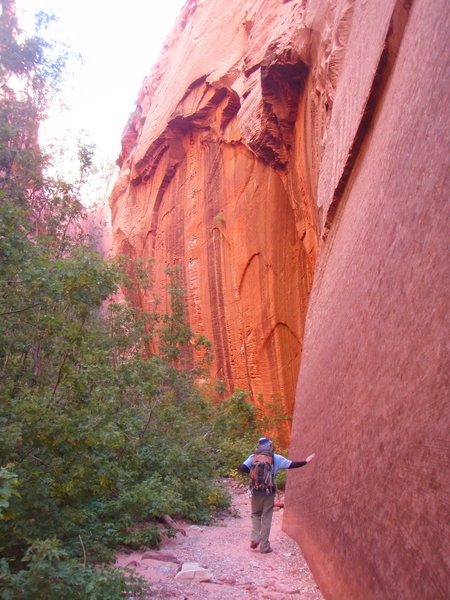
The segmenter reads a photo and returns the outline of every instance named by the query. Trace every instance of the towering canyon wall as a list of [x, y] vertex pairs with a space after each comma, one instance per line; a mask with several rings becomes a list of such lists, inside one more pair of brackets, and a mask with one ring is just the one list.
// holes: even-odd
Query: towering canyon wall
[[[323, 72], [330, 67], [324, 63], [318, 70], [323, 81], [319, 90], [310, 75], [311, 29], [306, 26], [301, 2], [231, 0], [223, 6], [211, 1], [188, 1], [156, 67], [143, 85], [135, 112], [124, 133], [120, 176], [110, 201], [112, 207], [114, 252], [156, 258], [156, 289], [164, 290], [164, 267], [181, 265], [187, 288], [190, 325], [197, 334], [204, 334], [214, 343], [215, 357], [211, 378], [226, 382], [228, 390], [248, 389], [255, 404], [278, 398], [288, 413], [292, 413], [303, 335], [303, 326], [318, 246], [318, 213], [315, 206], [316, 166], [322, 150], [326, 113], [322, 106], [331, 106], [332, 85]], [[312, 128], [311, 112], [320, 115]], [[329, 17], [339, 21], [340, 15], [332, 13]], [[139, 300], [146, 307], [146, 298]]]
[[[448, 492], [449, 424], [448, 413], [449, 211], [448, 105], [449, 101], [449, 5], [444, 1], [415, 0], [408, 12], [402, 12], [400, 2], [356, 3], [354, 18], [359, 27], [352, 27], [345, 61], [348, 68], [338, 82], [326, 147], [320, 169], [318, 201], [327, 206], [338, 191], [334, 220], [318, 262], [307, 317], [292, 436], [291, 456], [317, 451], [317, 461], [288, 478], [284, 528], [300, 542], [326, 598], [357, 600], [434, 600], [450, 598]], [[370, 120], [363, 125], [355, 154], [347, 155], [347, 132], [361, 128], [360, 113], [354, 110], [366, 57], [376, 49], [367, 27], [375, 23], [362, 17], [372, 3], [373, 14], [391, 20], [388, 33], [369, 104]], [[344, 187], [340, 189], [335, 171], [351, 158]]]
[[[159, 61], [143, 85], [135, 111], [124, 132], [120, 174], [111, 197], [114, 253], [156, 258], [156, 288], [164, 290], [164, 267], [180, 264], [187, 287], [190, 325], [213, 341], [216, 355], [211, 377], [225, 381], [229, 389], [248, 388], [256, 404], [276, 396], [291, 412], [297, 384], [291, 452], [292, 459], [316, 450], [317, 460], [306, 468], [289, 473], [284, 527], [298, 540], [327, 600], [443, 599], [448, 593], [448, 567], [445, 563], [445, 342], [449, 276], [445, 268], [448, 233], [448, 164], [445, 129], [448, 100], [448, 9], [445, 0], [284, 0], [188, 0]], [[144, 294], [135, 300], [145, 307], [149, 301]]]

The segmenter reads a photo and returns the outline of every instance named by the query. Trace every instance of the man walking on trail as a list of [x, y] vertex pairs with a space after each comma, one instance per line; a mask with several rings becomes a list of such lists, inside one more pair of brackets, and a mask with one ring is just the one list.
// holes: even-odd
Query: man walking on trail
[[250, 547], [256, 549], [260, 544], [260, 552], [265, 553], [272, 552], [269, 540], [276, 488], [274, 478], [278, 470], [297, 468], [304, 466], [314, 458], [315, 454], [308, 456], [305, 461], [292, 461], [274, 452], [272, 441], [265, 437], [259, 439], [257, 449], [240, 465], [239, 471], [250, 474], [251, 506], [252, 530]]

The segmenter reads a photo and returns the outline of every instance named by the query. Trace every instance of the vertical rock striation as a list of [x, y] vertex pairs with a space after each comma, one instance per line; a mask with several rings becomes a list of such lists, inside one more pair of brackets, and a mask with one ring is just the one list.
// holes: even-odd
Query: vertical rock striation
[[214, 2], [191, 1], [186, 4], [158, 64], [143, 85], [135, 111], [124, 131], [120, 175], [110, 200], [112, 212], [114, 252], [156, 258], [156, 288], [164, 290], [164, 268], [176, 264], [182, 267], [187, 288], [190, 325], [198, 333], [204, 334], [214, 343], [215, 355], [212, 378], [224, 381], [230, 391], [239, 388], [249, 390], [253, 401], [260, 404], [277, 396], [287, 412], [292, 414], [307, 303], [317, 251], [317, 212], [311, 188], [310, 165], [317, 161], [318, 146], [317, 135], [306, 126], [306, 114], [318, 105], [309, 71], [311, 30], [305, 24], [303, 2], [231, 1], [221, 8]]
[[[448, 163], [445, 130], [448, 95], [448, 8], [444, 0], [428, 3], [423, 0], [242, 0], [188, 0], [158, 62], [142, 87], [135, 110], [124, 132], [119, 176], [111, 197], [114, 253], [156, 258], [156, 287], [163, 292], [165, 266], [181, 265], [187, 287], [190, 325], [212, 341], [216, 351], [211, 377], [225, 381], [229, 389], [248, 389], [255, 403], [265, 403], [274, 395], [294, 417], [291, 452], [294, 459], [316, 450], [317, 460], [305, 469], [289, 473], [284, 527], [298, 540], [327, 600], [433, 600], [447, 597], [449, 582], [445, 551], [446, 446], [445, 394], [448, 389], [445, 328], [450, 282], [444, 259], [448, 252]], [[134, 300], [146, 308], [145, 295]]]

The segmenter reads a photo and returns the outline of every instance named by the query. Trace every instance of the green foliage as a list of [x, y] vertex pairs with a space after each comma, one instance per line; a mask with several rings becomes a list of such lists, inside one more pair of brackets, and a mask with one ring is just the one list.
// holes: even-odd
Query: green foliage
[[[80, 533], [90, 555], [109, 557], [108, 550], [119, 543], [137, 545], [136, 535], [129, 530], [134, 522], [158, 519], [166, 514], [181, 515], [194, 520], [208, 520], [212, 507], [209, 500], [214, 472], [206, 440], [208, 408], [193, 386], [197, 368], [180, 370], [173, 362], [173, 354], [149, 354], [151, 337], [147, 323], [154, 329], [154, 335], [159, 338], [159, 321], [164, 329], [170, 321], [167, 315], [140, 315], [139, 319], [130, 307], [112, 305], [103, 320], [96, 311], [96, 294], [91, 299], [91, 307], [74, 293], [68, 303], [51, 304], [51, 313], [43, 312], [42, 307], [30, 309], [30, 313], [39, 312], [35, 327], [40, 344], [40, 371], [36, 374], [35, 363], [21, 347], [15, 354], [10, 347], [0, 391], [2, 398], [1, 461], [12, 463], [18, 477], [20, 497], [11, 504], [0, 527], [0, 533], [9, 537], [10, 544], [1, 549], [15, 558], [19, 547], [23, 553], [30, 541], [54, 534], [79, 553], [78, 544], [73, 542]], [[160, 540], [159, 532], [151, 529], [138, 539], [155, 546]], [[51, 322], [62, 320], [63, 326], [47, 330], [47, 318], [41, 326], [41, 316], [51, 317]], [[74, 309], [80, 301], [85, 309], [79, 316]], [[14, 386], [20, 366], [20, 387]], [[96, 269], [91, 286], [101, 274]], [[71, 259], [70, 269], [76, 271]]]
[[226, 223], [225, 219], [223, 215], [224, 214], [218, 213], [214, 218], [214, 220], [218, 223], [222, 225], [225, 225]]
[[[0, 22], [0, 77], [5, 93], [0, 100], [0, 375], [0, 465], [0, 551], [2, 558], [3, 598], [139, 598], [143, 593], [141, 583], [118, 572], [98, 567], [98, 562], [111, 559], [117, 545], [158, 547], [163, 535], [171, 535], [159, 522], [164, 515], [179, 516], [199, 522], [208, 522], [213, 511], [229, 505], [229, 496], [213, 477], [230, 473], [252, 449], [261, 431], [262, 420], [242, 390], [215, 406], [204, 400], [194, 383], [204, 375], [211, 360], [211, 343], [202, 336], [195, 336], [186, 323], [185, 296], [179, 269], [167, 270], [169, 310], [165, 312], [153, 291], [152, 263], [122, 259], [106, 262], [93, 251], [91, 241], [80, 226], [85, 212], [79, 197], [80, 186], [92, 159], [92, 146], [80, 145], [80, 182], [72, 183], [49, 177], [46, 168], [52, 158], [44, 156], [37, 145], [37, 128], [61, 63], [52, 66], [45, 57], [46, 43], [17, 41], [15, 23], [2, 18]], [[109, 299], [121, 286], [130, 302], [117, 305]], [[18, 92], [10, 84], [14, 76], [22, 81]], [[138, 309], [144, 302], [152, 311]]]
[[264, 407], [263, 410], [258, 410], [258, 419], [259, 427], [262, 432], [270, 431], [272, 439], [278, 452], [283, 453], [284, 449], [282, 446], [282, 432], [286, 433], [287, 432], [292, 419], [285, 411], [282, 399], [272, 395], [269, 400], [264, 400], [262, 396], [258, 398], [259, 405]]
[[[265, 409], [258, 409], [248, 399], [249, 393], [238, 389], [228, 398], [212, 405], [210, 418], [211, 428], [209, 440], [213, 448], [218, 476], [232, 476], [243, 483], [247, 483], [247, 476], [239, 473], [236, 469], [254, 449], [259, 437], [270, 434], [277, 452], [283, 454], [285, 451], [276, 432], [281, 430], [290, 420], [284, 411], [282, 402], [277, 398], [272, 398], [270, 402], [263, 402], [263, 398], [259, 398], [259, 403]], [[279, 489], [284, 489], [286, 478], [285, 471], [278, 471], [276, 478], [276, 482]], [[217, 393], [223, 392], [223, 385], [219, 382]]]
[[[3, 16], [0, 20], [0, 77], [4, 92], [0, 101], [0, 406], [0, 481], [0, 552], [3, 558], [2, 591], [4, 598], [107, 598], [140, 597], [140, 583], [115, 572], [92, 566], [100, 560], [109, 560], [118, 544], [157, 546], [165, 532], [157, 521], [166, 514], [204, 522], [211, 518], [211, 511], [227, 503], [227, 497], [212, 481], [215, 473], [208, 433], [210, 410], [193, 385], [210, 360], [211, 345], [205, 338], [195, 337], [186, 324], [184, 295], [178, 270], [167, 271], [170, 312], [160, 311], [157, 297], [149, 314], [127, 305], [107, 301], [123, 285], [135, 307], [143, 294], [153, 298], [151, 265], [127, 261], [105, 262], [92, 249], [91, 241], [80, 225], [84, 212], [79, 196], [81, 182], [70, 183], [49, 177], [46, 170], [51, 158], [43, 155], [37, 143], [37, 129], [61, 63], [52, 66], [45, 58], [46, 44], [37, 39], [18, 41], [15, 22]], [[80, 146], [80, 182], [92, 158], [92, 147]], [[12, 84], [14, 78], [21, 80], [18, 87]]]
[[210, 508], [215, 511], [228, 508], [230, 505], [231, 499], [230, 495], [226, 489], [221, 485], [215, 484], [217, 485], [212, 486], [209, 492], [208, 497], [208, 504]]
[[285, 470], [281, 470], [279, 471], [278, 471], [275, 477], [275, 482], [278, 490], [284, 490], [286, 486], [286, 479], [287, 471]]
[[249, 449], [253, 448], [260, 434], [256, 408], [248, 400], [248, 393], [239, 389], [229, 398], [214, 406], [212, 416], [212, 427], [213, 433], [210, 440], [215, 450], [215, 457], [219, 475], [224, 476], [235, 474], [236, 469], [249, 454]]
[[0, 519], [3, 515], [3, 510], [9, 506], [11, 496], [18, 493], [14, 489], [17, 485], [17, 473], [11, 473], [7, 468], [1, 467], [0, 470]]
[[37, 140], [39, 124], [46, 116], [46, 111], [53, 100], [59, 88], [68, 54], [62, 48], [58, 48], [56, 54], [51, 44], [39, 34], [53, 18], [40, 12], [37, 21], [36, 34], [31, 37], [24, 37], [18, 28], [13, 2], [9, 0], [1, 0], [2, 13], [0, 19], [0, 86], [2, 90], [0, 102], [0, 189], [6, 193], [6, 197], [29, 208], [35, 195], [46, 188], [43, 179], [43, 170], [49, 161], [40, 149]]
[[38, 598], [42, 600], [59, 600], [63, 598], [69, 600], [121, 600], [125, 598], [144, 599], [148, 588], [141, 578], [135, 576], [132, 571], [86, 565], [78, 560], [71, 559], [55, 538], [36, 542], [30, 546], [22, 560], [28, 567], [13, 573], [4, 559], [0, 563], [0, 576], [2, 583], [2, 599], [7, 600], [34, 600]]
[[78, 142], [78, 159], [80, 167], [80, 184], [84, 182], [87, 174], [93, 165], [93, 160], [95, 152], [95, 145], [87, 142], [83, 140], [79, 139]]

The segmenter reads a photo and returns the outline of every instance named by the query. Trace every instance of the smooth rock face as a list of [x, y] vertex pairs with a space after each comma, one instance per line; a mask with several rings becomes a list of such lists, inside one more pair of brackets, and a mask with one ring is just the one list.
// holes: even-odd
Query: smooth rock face
[[[299, 472], [289, 471], [284, 528], [298, 540], [326, 598], [356, 600], [436, 600], [450, 597], [448, 539], [448, 343], [449, 258], [448, 114], [448, 3], [415, 0], [401, 36], [389, 39], [389, 51], [398, 45], [398, 56], [388, 56], [370, 123], [352, 167], [325, 247], [319, 259], [307, 317], [290, 452], [292, 458], [316, 451], [316, 460]], [[333, 169], [343, 163], [340, 153], [349, 125], [332, 126], [322, 164]], [[334, 99], [356, 97], [351, 88], [359, 82], [343, 74]], [[331, 172], [321, 173], [319, 189], [337, 180]], [[352, 32], [352, 37], [366, 34], [363, 27]], [[335, 148], [334, 160], [328, 160], [329, 147]], [[351, 109], [339, 104], [343, 113]]]
[[[447, 438], [444, 401], [448, 392], [446, 353], [448, 296], [448, 153], [446, 138], [448, 95], [448, 6], [444, 0], [428, 3], [423, 0], [227, 0], [190, 0], [185, 6], [161, 58], [141, 90], [138, 105], [124, 132], [120, 174], [111, 197], [114, 253], [156, 258], [155, 286], [163, 293], [165, 267], [180, 264], [187, 287], [190, 325], [197, 334], [205, 334], [215, 345], [215, 359], [210, 376], [225, 381], [229, 390], [248, 389], [255, 404], [265, 404], [274, 396], [291, 412], [300, 363], [290, 457], [299, 460], [316, 451], [316, 460], [302, 469], [289, 472], [284, 527], [299, 542], [325, 597], [331, 600], [431, 600], [449, 597], [445, 544], [449, 537], [445, 512]], [[134, 300], [147, 308], [145, 295]]]

